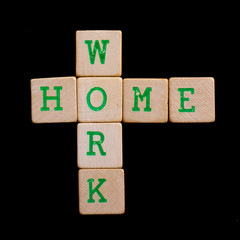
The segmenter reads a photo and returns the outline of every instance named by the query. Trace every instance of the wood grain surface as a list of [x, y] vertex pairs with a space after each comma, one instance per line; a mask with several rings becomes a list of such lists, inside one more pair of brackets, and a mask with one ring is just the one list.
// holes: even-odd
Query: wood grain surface
[[[77, 105], [76, 82], [76, 77], [59, 77], [55, 78], [47, 78], [31, 79], [31, 104], [32, 122], [37, 123], [45, 123], [68, 122], [77, 122]], [[48, 97], [56, 97], [59, 93], [59, 108], [56, 109], [57, 103], [57, 99], [45, 99], [46, 105], [44, 109], [44, 93]], [[58, 90], [53, 89], [57, 87]], [[47, 111], [46, 108], [50, 108]]]
[[[188, 123], [195, 122], [215, 122], [215, 94], [214, 79], [210, 77], [201, 77], [191, 78], [170, 78], [169, 83], [169, 117], [170, 121], [175, 123], [182, 122]], [[190, 109], [194, 109], [190, 113]]]
[[[115, 30], [113, 31], [110, 30], [106, 31], [76, 31], [76, 74], [78, 76], [121, 76], [122, 72], [122, 32]], [[93, 62], [91, 64], [89, 52], [94, 52], [94, 46], [98, 46], [96, 45], [99, 44], [99, 46], [96, 50], [95, 57], [95, 61], [92, 59]], [[101, 61], [99, 54], [102, 50], [103, 59], [105, 53], [105, 59]], [[89, 51], [89, 47], [92, 49]], [[105, 44], [105, 49], [103, 48]], [[105, 43], [101, 41], [105, 41]]]
[[124, 170], [120, 169], [79, 169], [79, 210], [80, 214], [123, 214], [125, 211], [125, 201]]

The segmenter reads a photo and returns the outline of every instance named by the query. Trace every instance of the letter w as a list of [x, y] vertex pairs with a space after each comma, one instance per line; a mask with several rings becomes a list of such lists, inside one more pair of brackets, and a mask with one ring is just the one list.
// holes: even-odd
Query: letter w
[[94, 44], [93, 51], [91, 46], [92, 44], [92, 40], [85, 40], [85, 44], [89, 45], [88, 46], [89, 56], [90, 60], [90, 64], [94, 64], [95, 63], [95, 59], [97, 50], [98, 50], [99, 58], [100, 58], [100, 62], [101, 64], [105, 64], [106, 51], [107, 45], [109, 42], [109, 40], [101, 40], [102, 46], [103, 44], [103, 49], [101, 50], [100, 44], [98, 40], [97, 41], [96, 39]]

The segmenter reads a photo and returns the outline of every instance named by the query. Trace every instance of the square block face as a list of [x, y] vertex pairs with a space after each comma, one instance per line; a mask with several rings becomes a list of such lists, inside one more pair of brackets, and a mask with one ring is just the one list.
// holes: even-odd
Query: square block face
[[79, 172], [79, 208], [80, 214], [123, 214], [125, 211], [125, 202], [124, 179], [124, 171], [121, 169], [101, 169], [80, 169]]
[[147, 122], [164, 123], [168, 121], [168, 79], [123, 79], [123, 122]]
[[121, 76], [122, 68], [122, 35], [121, 31], [76, 31], [76, 76]]
[[76, 77], [59, 77], [57, 78], [47, 78], [31, 79], [31, 94], [32, 122], [37, 123], [45, 123], [68, 122], [77, 122], [77, 108], [76, 85]]
[[78, 122], [122, 122], [122, 78], [116, 77], [91, 77], [89, 78], [78, 78]]
[[215, 102], [214, 79], [210, 77], [197, 77], [195, 78], [170, 78], [169, 83], [169, 117], [170, 121], [175, 123], [180, 122], [186, 123], [203, 122], [215, 122]]
[[78, 123], [78, 150], [78, 168], [122, 168], [122, 127], [121, 123]]

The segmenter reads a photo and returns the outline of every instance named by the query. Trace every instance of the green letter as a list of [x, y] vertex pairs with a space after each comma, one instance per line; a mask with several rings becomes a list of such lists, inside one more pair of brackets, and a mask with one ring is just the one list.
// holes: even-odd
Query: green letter
[[56, 96], [47, 96], [47, 90], [49, 90], [49, 87], [42, 86], [41, 88], [40, 86], [40, 90], [44, 91], [43, 92], [43, 107], [40, 108], [41, 111], [49, 111], [49, 107], [47, 107], [47, 100], [56, 100], [56, 107], [54, 107], [54, 111], [62, 111], [63, 109], [64, 108], [60, 107], [60, 90], [62, 90], [62, 86], [54, 86], [53, 88], [56, 92]]
[[[105, 106], [107, 101], [107, 96], [105, 92], [102, 88], [98, 87], [95, 87], [93, 88], [88, 92], [86, 100], [87, 100], [87, 103], [90, 109], [94, 111], [98, 111], [102, 110]], [[93, 91], [94, 91], [97, 90], [101, 92], [103, 96], [103, 100], [102, 104], [98, 107], [96, 107], [92, 106], [90, 99], [90, 97]]]
[[89, 184], [89, 199], [86, 201], [89, 203], [93, 203], [96, 201], [93, 198], [93, 194], [96, 192], [99, 196], [100, 197], [99, 202], [100, 203], [106, 203], [107, 201], [108, 200], [104, 198], [104, 197], [99, 190], [100, 187], [105, 181], [106, 183], [106, 179], [98, 179], [99, 184], [93, 189], [92, 188], [92, 182], [94, 182], [94, 179], [88, 179], [87, 181]]
[[147, 87], [145, 90], [143, 96], [141, 93], [138, 87], [133, 87], [133, 91], [135, 92], [134, 97], [134, 108], [133, 106], [132, 111], [140, 111], [140, 108], [138, 106], [138, 97], [142, 103], [145, 97], [146, 99], [146, 107], [144, 108], [144, 112], [151, 112], [150, 103], [150, 93], [152, 90], [152, 88], [151, 87]]
[[94, 64], [95, 62], [96, 51], [98, 50], [98, 52], [101, 64], [105, 64], [105, 60], [107, 44], [109, 43], [109, 40], [101, 40], [101, 42], [103, 45], [103, 50], [101, 50], [100, 44], [98, 40], [95, 40], [94, 46], [93, 49], [93, 51], [91, 47], [92, 41], [93, 40], [85, 40], [85, 44], [89, 45], [88, 46], [89, 56], [90, 60], [90, 64]]
[[[104, 152], [101, 144], [102, 144], [104, 140], [104, 136], [102, 132], [93, 131], [89, 131], [88, 130], [87, 135], [89, 135], [89, 152], [87, 152], [87, 156], [95, 156], [96, 154], [93, 150], [93, 145], [97, 145], [99, 149], [100, 153], [102, 156], [106, 156], [106, 152]], [[98, 141], [94, 141], [93, 138], [94, 135], [96, 135], [100, 136], [100, 140]]]
[[180, 107], [179, 112], [195, 112], [195, 106], [193, 106], [189, 109], [185, 109], [184, 107], [184, 103], [185, 101], [189, 101], [189, 98], [185, 98], [184, 96], [184, 92], [187, 91], [188, 91], [192, 94], [194, 94], [194, 89], [192, 88], [178, 88], [178, 90], [180, 93]]

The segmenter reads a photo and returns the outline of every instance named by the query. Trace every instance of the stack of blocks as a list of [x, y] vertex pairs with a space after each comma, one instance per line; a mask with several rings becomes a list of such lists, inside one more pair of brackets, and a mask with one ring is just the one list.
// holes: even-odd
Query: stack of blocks
[[80, 214], [121, 214], [125, 212], [124, 172], [122, 168], [123, 164], [122, 155], [122, 122], [143, 123], [165, 123], [169, 121], [175, 123], [211, 122], [215, 121], [215, 106], [214, 79], [210, 77], [155, 79], [121, 79], [122, 68], [122, 36], [121, 31], [76, 31], [76, 77], [67, 77], [32, 79], [31, 84], [32, 108], [32, 122], [37, 123], [64, 122], [78, 122], [77, 133], [77, 141], [79, 176], [79, 208]]

